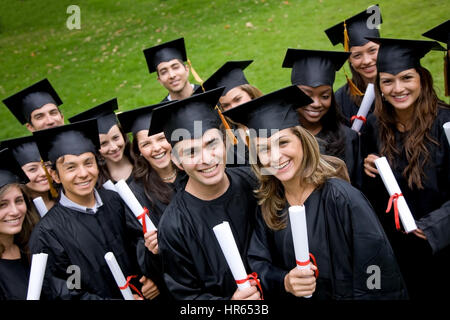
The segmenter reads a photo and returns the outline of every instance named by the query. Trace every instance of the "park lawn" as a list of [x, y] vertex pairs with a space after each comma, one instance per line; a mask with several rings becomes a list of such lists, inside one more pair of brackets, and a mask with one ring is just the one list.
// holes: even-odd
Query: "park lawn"
[[[383, 21], [381, 32], [382, 37], [424, 39], [420, 34], [448, 19], [450, 11], [447, 0], [420, 1], [402, 0], [369, 2], [365, 1], [311, 0], [298, 1], [242, 0], [238, 1], [214, 0], [190, 1], [154, 0], [150, 1], [138, 0], [21, 0], [0, 0], [0, 100], [44, 78], [48, 78], [63, 100], [62, 110], [66, 119], [82, 111], [114, 97], [118, 98], [119, 110], [123, 111], [159, 102], [168, 92], [157, 82], [155, 74], [149, 74], [142, 50], [154, 45], [181, 37], [185, 38], [188, 56], [199, 75], [205, 79], [227, 60], [255, 60], [245, 71], [248, 81], [266, 93], [290, 85], [290, 69], [282, 69], [281, 65], [287, 48], [296, 48], [330, 50], [343, 50], [342, 46], [332, 46], [323, 30], [355, 14], [376, 3], [380, 5]], [[0, 107], [0, 140], [28, 134], [27, 130], [17, 122], [3, 103]], [[439, 96], [443, 99], [443, 52], [432, 52], [423, 59], [423, 63], [432, 73]], [[70, 14], [66, 13], [67, 6], [77, 4], [81, 11], [81, 30], [70, 30], [65, 26]], [[336, 77], [335, 90], [345, 83], [342, 71]]]

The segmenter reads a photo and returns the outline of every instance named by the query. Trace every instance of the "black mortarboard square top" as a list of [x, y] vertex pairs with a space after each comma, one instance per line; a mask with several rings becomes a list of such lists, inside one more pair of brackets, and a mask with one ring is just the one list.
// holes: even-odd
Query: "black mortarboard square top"
[[61, 105], [62, 102], [55, 90], [47, 79], [44, 79], [3, 100], [3, 102], [9, 109], [21, 124], [30, 123], [31, 113], [35, 110], [40, 108], [46, 104], [51, 103], [57, 106]]
[[297, 85], [304, 85], [312, 87], [317, 87], [323, 85], [328, 85], [333, 86], [335, 78], [336, 71], [338, 71], [349, 57], [350, 52], [323, 51], [317, 50], [312, 50], [294, 49], [288, 48], [282, 67], [287, 68], [292, 68], [291, 79], [291, 83]]
[[[252, 60], [248, 60], [246, 61], [228, 61], [222, 66], [206, 80], [203, 84], [203, 88], [207, 91], [217, 88], [222, 87], [226, 87], [222, 93], [223, 96], [229, 91], [234, 88], [240, 85], [249, 84], [243, 72], [244, 69], [254, 61]], [[202, 87], [200, 87], [193, 93], [196, 94], [203, 92]]]
[[377, 58], [377, 71], [389, 73], [395, 75], [402, 71], [420, 66], [420, 59], [431, 50], [445, 50], [437, 41], [416, 40], [381, 38], [368, 38], [369, 40], [379, 44], [380, 45]]
[[59, 157], [66, 155], [75, 155], [77, 156], [87, 152], [92, 152], [95, 154], [100, 149], [99, 136], [97, 125], [97, 120], [92, 119], [65, 125], [33, 132], [34, 137], [43, 161], [51, 161], [54, 165]]
[[29, 135], [24, 137], [7, 140], [1, 142], [1, 148], [5, 147], [11, 150], [12, 154], [18, 163], [21, 167], [27, 163], [36, 162], [41, 162], [41, 157], [33, 136]]
[[450, 50], [450, 20], [447, 20], [447, 21], [424, 33], [422, 35], [426, 37], [437, 41], [446, 43], [447, 45], [447, 50]]
[[148, 130], [151, 122], [152, 114], [154, 109], [165, 105], [172, 102], [168, 101], [169, 102], [165, 102], [153, 105], [143, 107], [123, 112], [117, 114], [117, 116], [122, 128], [126, 133], [131, 132], [134, 136], [138, 132], [142, 130]]
[[118, 109], [117, 97], [103, 103], [83, 112], [76, 115], [68, 119], [72, 123], [90, 119], [97, 119], [98, 126], [98, 130], [100, 134], [107, 134], [112, 127], [117, 124], [117, 120], [114, 111]]
[[250, 129], [255, 129], [258, 136], [265, 136], [264, 129], [268, 138], [272, 134], [272, 130], [282, 130], [300, 125], [297, 109], [313, 102], [304, 92], [295, 85], [294, 85], [275, 91], [223, 112], [223, 115], [230, 117], [233, 120], [246, 126]]
[[[376, 27], [372, 28], [369, 28], [367, 22], [370, 18], [370, 22], [372, 22], [372, 17], [373, 13], [369, 8], [355, 15], [350, 18], [345, 20], [349, 41], [349, 47], [356, 46], [361, 46], [365, 45], [368, 41], [365, 37], [379, 37], [379, 31]], [[334, 26], [324, 31], [333, 45], [340, 43], [344, 44], [344, 20]], [[380, 25], [382, 22], [382, 18], [380, 13]], [[378, 3], [376, 6], [378, 7]]]
[[[167, 140], [173, 146], [184, 138], [195, 139], [201, 138], [206, 131], [213, 128], [219, 128], [221, 123], [219, 116], [215, 108], [224, 88], [220, 87], [200, 94], [194, 95], [188, 98], [170, 103], [154, 110], [153, 113], [149, 130], [149, 136], [163, 131]], [[201, 125], [201, 130], [197, 126]], [[178, 128], [180, 131], [175, 132]]]
[[0, 151], [0, 188], [8, 184], [15, 183], [22, 183], [24, 184], [29, 182], [29, 180], [21, 168], [21, 166], [17, 163], [9, 149], [6, 148]]
[[166, 62], [170, 61], [174, 59], [178, 59], [182, 61], [187, 61], [187, 56], [185, 46], [184, 38], [181, 38], [171, 41], [149, 48], [143, 50], [147, 63], [150, 73], [157, 71], [157, 66], [162, 62]]

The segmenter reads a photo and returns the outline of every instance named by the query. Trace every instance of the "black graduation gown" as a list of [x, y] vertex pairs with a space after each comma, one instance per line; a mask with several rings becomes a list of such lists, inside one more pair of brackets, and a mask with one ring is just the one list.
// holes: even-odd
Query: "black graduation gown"
[[21, 254], [21, 258], [12, 260], [0, 259], [0, 300], [26, 300], [28, 287], [30, 268], [30, 264], [27, 258], [24, 254]]
[[[146, 248], [144, 238], [137, 243], [137, 257], [138, 263], [143, 274], [154, 282], [157, 286], [160, 292], [160, 297], [157, 299], [170, 299], [171, 297], [163, 278], [163, 273], [161, 256], [160, 254], [156, 255]], [[161, 202], [154, 196], [151, 201], [146, 195], [144, 188], [141, 182], [139, 182], [131, 178], [127, 183], [141, 205], [149, 210], [149, 217], [153, 224], [158, 228], [160, 220], [167, 205]], [[187, 181], [187, 176], [183, 171], [179, 171], [174, 182], [169, 184], [175, 193], [183, 188]]]
[[[346, 126], [342, 125], [340, 127], [345, 137], [345, 147], [344, 151], [343, 156], [336, 155], [334, 154], [330, 154], [325, 151], [324, 154], [338, 157], [345, 162], [348, 170], [349, 175], [352, 185], [361, 189], [362, 181], [363, 160], [361, 156], [361, 146], [360, 137], [358, 133]], [[320, 131], [316, 136], [316, 138], [323, 139], [323, 135]]]
[[[352, 122], [350, 120], [353, 115], [357, 115], [358, 109], [359, 111], [359, 107], [351, 98], [350, 92], [347, 83], [344, 85], [335, 92], [335, 96], [337, 104], [338, 104], [345, 119], [345, 124], [350, 127], [352, 126]], [[374, 102], [369, 111], [368, 115], [374, 111]]]
[[245, 266], [247, 266], [245, 258], [253, 227], [256, 202], [252, 192], [256, 184], [256, 180], [251, 174], [251, 169], [244, 167], [226, 168], [226, 173], [230, 181], [230, 185], [226, 192], [218, 198], [210, 201], [202, 201], [183, 190], [177, 193], [165, 211], [159, 226], [159, 249], [163, 260], [164, 272], [164, 278], [169, 289], [174, 298], [179, 300], [184, 299], [230, 299], [236, 290], [237, 286], [213, 231], [213, 227], [225, 221], [229, 222], [239, 250]]
[[[169, 93], [160, 103], [172, 101], [174, 100], [170, 100], [168, 99], [169, 95]], [[194, 84], [193, 92], [195, 92], [200, 86], [201, 85]]]
[[[396, 161], [395, 166], [390, 166], [419, 229], [423, 230], [429, 241], [418, 238], [413, 233], [405, 234], [395, 230], [393, 209], [389, 214], [385, 213], [389, 196], [380, 177], [370, 178], [364, 174], [364, 182], [363, 189], [376, 210], [390, 240], [412, 299], [418, 298], [425, 299], [444, 299], [449, 297], [448, 290], [450, 283], [449, 271], [450, 267], [450, 147], [442, 127], [444, 123], [450, 121], [450, 109], [439, 108], [437, 117], [431, 126], [430, 135], [439, 143], [439, 147], [428, 142], [427, 147], [430, 153], [430, 160], [423, 168], [426, 178], [422, 180], [424, 190], [410, 189], [402, 173], [407, 164], [405, 152], [402, 147], [403, 133], [396, 131], [395, 138], [399, 149], [403, 151]], [[365, 156], [371, 153], [379, 155], [380, 146], [376, 118], [373, 114], [368, 120], [368, 125], [363, 134], [363, 139], [366, 151]]]
[[[338, 300], [359, 299], [369, 300], [374, 299], [406, 299], [407, 295], [392, 249], [382, 228], [371, 206], [361, 192], [343, 180], [333, 178], [328, 180], [322, 187], [315, 190], [308, 198], [305, 203], [309, 249], [316, 259], [319, 272], [314, 293], [311, 299], [334, 299]], [[277, 231], [270, 230], [265, 223], [260, 210], [258, 210], [257, 221], [248, 252], [248, 260], [252, 271], [257, 272], [261, 281], [265, 299], [296, 299], [295, 296], [285, 291], [284, 280], [286, 274], [296, 266], [292, 235], [289, 217], [287, 213], [287, 227]], [[374, 271], [367, 271], [370, 265], [379, 266], [381, 278], [381, 289], [369, 289], [367, 282]], [[287, 207], [281, 212], [287, 212]]]
[[[87, 299], [123, 299], [104, 257], [107, 252], [113, 252], [121, 269], [125, 276], [138, 275], [135, 284], [139, 278], [136, 256], [136, 244], [139, 238], [142, 238], [142, 228], [139, 228], [139, 223], [135, 217], [126, 212], [125, 205], [116, 192], [99, 188], [98, 192], [102, 200], [103, 204], [95, 214], [84, 213], [65, 207], [58, 203], [45, 215], [35, 227], [30, 238], [30, 248], [32, 253], [48, 253], [48, 258], [42, 293], [47, 299]], [[67, 274], [67, 269], [71, 264], [80, 267], [81, 279], [81, 289], [69, 289], [66, 282], [71, 273]]]

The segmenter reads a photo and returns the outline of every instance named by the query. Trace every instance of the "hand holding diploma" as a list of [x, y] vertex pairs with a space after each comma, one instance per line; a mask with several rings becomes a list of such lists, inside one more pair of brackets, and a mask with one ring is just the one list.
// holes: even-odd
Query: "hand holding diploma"
[[42, 219], [45, 215], [48, 211], [47, 207], [46, 207], [45, 203], [42, 198], [43, 197], [36, 197], [38, 198], [34, 198], [33, 201], [34, 204]]
[[351, 129], [359, 133], [362, 126], [366, 121], [367, 115], [370, 109], [375, 98], [374, 84], [370, 83], [367, 86], [361, 105], [357, 113], [357, 115], [352, 117], [351, 120], [353, 123]]
[[382, 157], [375, 160], [375, 164], [381, 177], [390, 196], [388, 207], [386, 212], [389, 212], [393, 203], [394, 209], [396, 226], [397, 230], [401, 230], [400, 229], [399, 217], [405, 230], [408, 233], [418, 228], [409, 208], [392, 171], [386, 158], [387, 157]]
[[28, 288], [27, 296], [27, 300], [39, 300], [41, 293], [43, 281], [45, 273], [48, 255], [44, 253], [40, 253], [38, 254], [33, 254], [32, 259], [30, 273]]

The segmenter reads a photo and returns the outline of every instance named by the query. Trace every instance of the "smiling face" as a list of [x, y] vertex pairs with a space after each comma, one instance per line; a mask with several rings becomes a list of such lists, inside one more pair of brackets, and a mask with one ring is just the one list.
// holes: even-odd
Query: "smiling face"
[[298, 109], [297, 110], [299, 114], [301, 124], [306, 127], [310, 127], [315, 125], [319, 123], [321, 119], [328, 111], [331, 105], [332, 99], [332, 87], [328, 85], [324, 85], [320, 86], [314, 88], [309, 86], [299, 85], [298, 87], [313, 100], [313, 103]]
[[171, 153], [172, 149], [171, 146], [166, 139], [163, 132], [150, 136], [148, 136], [148, 130], [142, 130], [136, 133], [136, 137], [139, 150], [142, 155], [155, 170], [161, 169], [162, 170], [172, 165], [171, 160]]
[[349, 61], [354, 70], [360, 74], [367, 82], [374, 82], [376, 78], [377, 72], [376, 64], [379, 46], [379, 45], [373, 42], [369, 41], [365, 45], [361, 46], [353, 46], [350, 48], [351, 54], [349, 58]]
[[66, 155], [59, 158], [56, 162], [57, 173], [54, 177], [55, 182], [63, 184], [65, 195], [71, 200], [76, 203], [84, 203], [86, 198], [92, 196], [93, 192], [99, 173], [95, 157], [92, 152], [87, 152], [80, 155]]
[[27, 183], [27, 187], [33, 191], [40, 193], [43, 193], [49, 191], [50, 187], [44, 170], [40, 162], [31, 162], [22, 166], [22, 169], [25, 173], [30, 181]]
[[414, 105], [421, 92], [420, 74], [413, 68], [411, 69], [405, 70], [395, 75], [383, 72], [380, 72], [379, 81], [380, 88], [387, 102], [389, 102], [394, 108], [404, 110]]
[[117, 162], [122, 160], [125, 148], [125, 141], [123, 136], [118, 126], [114, 125], [110, 129], [107, 134], [99, 134], [100, 142], [100, 148], [99, 153], [104, 157], [106, 161]]
[[266, 174], [272, 175], [282, 182], [287, 182], [292, 180], [298, 178], [303, 158], [303, 151], [302, 144], [299, 138], [293, 133], [291, 128], [287, 128], [279, 131], [268, 138], [258, 137], [256, 141], [257, 154], [260, 162]]
[[48, 103], [37, 109], [32, 112], [30, 116], [30, 123], [26, 124], [27, 129], [31, 132], [55, 127], [60, 126], [64, 124], [64, 118], [62, 114], [56, 105], [51, 103]]
[[23, 193], [18, 185], [11, 185], [4, 188], [0, 196], [0, 235], [6, 235], [11, 236], [17, 234], [21, 231], [23, 222], [27, 211], [27, 208]]
[[174, 147], [174, 151], [175, 155], [172, 156], [173, 161], [180, 169], [184, 170], [195, 183], [205, 186], [215, 186], [224, 181], [225, 175], [225, 158], [226, 154], [225, 150], [225, 146], [222, 133], [217, 129], [209, 129], [203, 134], [202, 138], [198, 139], [183, 140], [177, 143]]
[[189, 68], [185, 65], [178, 59], [174, 59], [167, 62], [162, 62], [157, 66], [158, 80], [170, 93], [179, 93], [184, 89], [188, 82], [189, 72]]
[[238, 86], [230, 90], [223, 96], [219, 99], [220, 104], [224, 111], [231, 109], [239, 105], [247, 102], [251, 100], [252, 100], [249, 94]]

